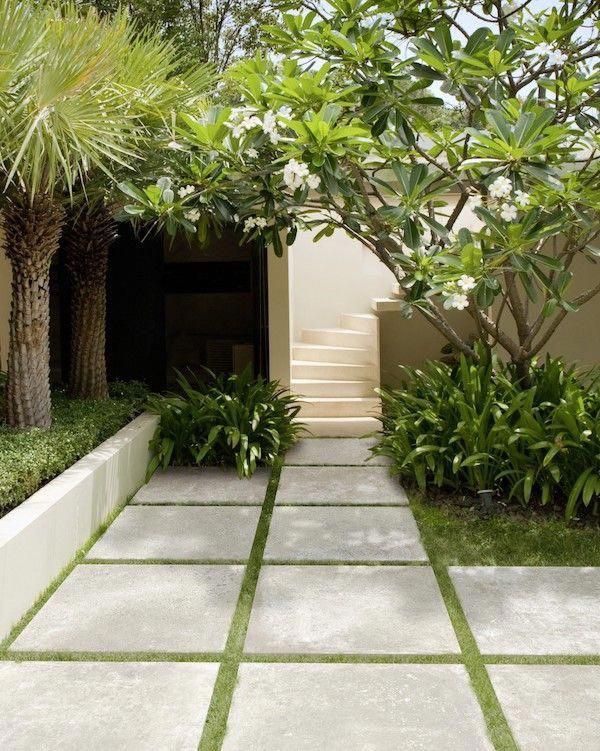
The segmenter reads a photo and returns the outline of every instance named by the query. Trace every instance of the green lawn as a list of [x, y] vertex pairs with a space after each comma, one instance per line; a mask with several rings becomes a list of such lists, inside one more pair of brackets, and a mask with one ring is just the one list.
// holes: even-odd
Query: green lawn
[[586, 526], [569, 526], [561, 518], [550, 518], [537, 515], [519, 515], [508, 510], [488, 519], [484, 519], [473, 509], [427, 502], [415, 494], [411, 500], [411, 507], [416, 517], [425, 546], [432, 561], [440, 566], [463, 565], [518, 565], [541, 566], [600, 566], [600, 527], [590, 524]]

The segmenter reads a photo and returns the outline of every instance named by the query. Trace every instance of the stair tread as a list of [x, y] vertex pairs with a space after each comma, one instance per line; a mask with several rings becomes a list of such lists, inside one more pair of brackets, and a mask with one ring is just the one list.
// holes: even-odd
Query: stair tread
[[356, 378], [350, 379], [330, 379], [332, 378], [324, 379], [309, 379], [295, 378], [291, 380], [291, 384], [307, 384], [330, 383], [342, 384], [353, 383], [370, 384], [376, 382], [372, 379], [360, 379]]
[[365, 332], [358, 330], [347, 328], [337, 327], [339, 328], [321, 328], [303, 329], [303, 331], [310, 332], [318, 332], [342, 334], [355, 334], [370, 338], [374, 335], [369, 332]]
[[343, 352], [349, 351], [354, 352], [360, 352], [371, 353], [374, 348], [367, 348], [336, 345], [332, 345], [302, 342], [296, 342], [291, 346], [294, 348], [316, 349], [340, 351]]
[[375, 366], [367, 363], [349, 363], [343, 362], [323, 361], [303, 360], [293, 359], [291, 362], [292, 365], [303, 365], [308, 366], [329, 367], [352, 368], [364, 368], [373, 367]]
[[299, 397], [299, 401], [319, 402], [328, 403], [344, 402], [363, 403], [366, 401], [378, 402], [381, 400], [377, 397], [365, 396], [354, 397], [352, 396], [342, 397], [303, 396]]

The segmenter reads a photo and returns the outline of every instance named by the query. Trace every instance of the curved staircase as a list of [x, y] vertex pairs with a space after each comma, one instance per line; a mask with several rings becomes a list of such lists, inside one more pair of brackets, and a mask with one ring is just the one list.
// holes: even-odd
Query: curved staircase
[[373, 390], [379, 386], [379, 322], [377, 316], [370, 314], [342, 314], [339, 328], [321, 329], [304, 329], [301, 333], [301, 340], [292, 345], [291, 378], [291, 390], [300, 397], [301, 408], [298, 419], [305, 424], [308, 430], [315, 436], [360, 436], [378, 429], [380, 425], [377, 417], [381, 409], [380, 400]]

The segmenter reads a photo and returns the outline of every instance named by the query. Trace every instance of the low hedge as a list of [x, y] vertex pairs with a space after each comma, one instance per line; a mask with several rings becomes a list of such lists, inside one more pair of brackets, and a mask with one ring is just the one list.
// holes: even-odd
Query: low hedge
[[24, 431], [17, 431], [0, 422], [0, 517], [13, 509], [37, 490], [116, 432], [141, 411], [146, 395], [146, 389], [140, 384], [111, 384], [111, 399], [94, 401], [69, 399], [63, 392], [53, 393], [53, 426], [48, 430], [33, 429]]

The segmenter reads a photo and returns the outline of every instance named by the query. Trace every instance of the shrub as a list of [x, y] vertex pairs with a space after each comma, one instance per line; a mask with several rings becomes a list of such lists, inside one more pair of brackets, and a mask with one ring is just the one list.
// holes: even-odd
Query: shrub
[[[14, 508], [44, 484], [59, 474], [122, 427], [140, 411], [148, 391], [138, 383], [133, 390], [129, 385], [118, 384], [111, 388], [111, 398], [107, 400], [79, 400], [71, 399], [61, 392], [54, 392], [52, 399], [53, 424], [49, 430], [32, 429], [26, 430], [16, 430], [0, 423], [0, 516]], [[0, 410], [2, 406], [2, 390], [0, 373]]]
[[593, 374], [581, 375], [558, 359], [547, 358], [543, 365], [530, 367], [530, 387], [521, 389], [512, 368], [503, 364], [481, 346], [477, 363], [462, 356], [456, 366], [431, 361], [421, 369], [403, 368], [406, 381], [403, 389], [382, 391], [384, 407], [383, 434], [375, 452], [390, 457], [398, 474], [424, 490], [431, 485], [446, 489], [475, 491], [494, 488], [510, 499], [517, 499], [524, 505], [536, 500], [545, 505], [552, 500], [564, 505], [566, 518], [572, 518], [582, 505], [597, 511], [600, 498], [600, 392]]
[[241, 375], [216, 375], [208, 370], [208, 380], [195, 379], [193, 385], [179, 372], [177, 380], [180, 392], [150, 397], [148, 408], [160, 417], [160, 424], [150, 445], [152, 456], [148, 470], [149, 476], [159, 467], [165, 468], [170, 465], [210, 465], [223, 464], [235, 466], [240, 477], [250, 477], [258, 465], [271, 464], [280, 451], [286, 451], [295, 441], [302, 426], [292, 421], [300, 409], [294, 398], [281, 387], [278, 382], [252, 378], [248, 367]]

